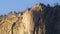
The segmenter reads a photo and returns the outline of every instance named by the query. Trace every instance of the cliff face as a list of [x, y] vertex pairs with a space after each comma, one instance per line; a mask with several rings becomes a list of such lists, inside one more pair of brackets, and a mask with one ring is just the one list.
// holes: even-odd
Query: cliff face
[[52, 7], [48, 6], [50, 5], [46, 6], [42, 4], [37, 4], [31, 8], [29, 8], [22, 13], [23, 12], [18, 13], [14, 12], [10, 12], [8, 15], [4, 16], [0, 16], [0, 34], [60, 34], [60, 6], [58, 6], [58, 5], [54, 7]]

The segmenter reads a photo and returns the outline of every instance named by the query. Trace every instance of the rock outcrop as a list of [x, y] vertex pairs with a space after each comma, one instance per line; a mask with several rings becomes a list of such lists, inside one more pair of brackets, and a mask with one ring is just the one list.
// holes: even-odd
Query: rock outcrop
[[48, 5], [49, 6], [42, 5], [44, 4], [38, 3], [40, 4], [35, 4], [37, 5], [30, 7], [32, 8], [29, 8], [23, 12], [15, 13], [17, 12], [11, 12], [7, 15], [3, 16], [0, 16], [0, 34], [60, 34], [60, 5], [56, 5], [55, 7], [52, 7]]

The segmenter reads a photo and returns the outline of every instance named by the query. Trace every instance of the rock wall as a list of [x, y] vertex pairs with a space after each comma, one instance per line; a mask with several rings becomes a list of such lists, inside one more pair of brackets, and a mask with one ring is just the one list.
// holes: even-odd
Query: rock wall
[[14, 12], [11, 12], [7, 14], [9, 15], [1, 16], [0, 17], [0, 34], [60, 34], [60, 5], [56, 5], [55, 7], [52, 7], [48, 5], [49, 6], [42, 5], [44, 4], [39, 3], [39, 4], [34, 5], [36, 6], [32, 6], [32, 7], [27, 9], [23, 12], [18, 13]]

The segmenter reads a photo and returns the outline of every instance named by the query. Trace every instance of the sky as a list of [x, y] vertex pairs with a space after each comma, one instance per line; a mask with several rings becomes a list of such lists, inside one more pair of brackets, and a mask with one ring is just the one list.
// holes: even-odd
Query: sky
[[28, 8], [32, 7], [33, 6], [38, 3], [42, 3], [46, 5], [49, 4], [52, 6], [56, 5], [54, 4], [56, 3], [60, 4], [60, 0], [0, 0], [0, 15], [4, 15], [7, 14], [12, 11], [21, 12]]

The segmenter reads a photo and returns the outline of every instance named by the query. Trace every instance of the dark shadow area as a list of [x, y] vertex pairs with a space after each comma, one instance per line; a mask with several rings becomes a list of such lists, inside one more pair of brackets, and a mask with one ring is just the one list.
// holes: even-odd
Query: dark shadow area
[[14, 26], [15, 28], [16, 23], [13, 23], [11, 29], [12, 29], [11, 33], [12, 31], [12, 34], [15, 34], [13, 32]]

